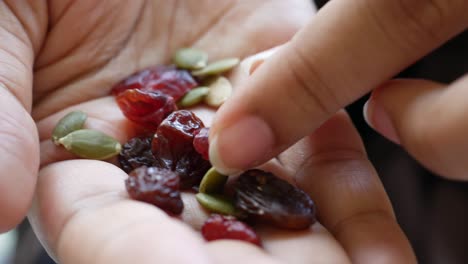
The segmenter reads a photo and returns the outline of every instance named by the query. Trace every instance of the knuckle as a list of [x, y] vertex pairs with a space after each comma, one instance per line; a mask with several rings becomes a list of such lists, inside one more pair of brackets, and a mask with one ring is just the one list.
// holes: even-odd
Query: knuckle
[[327, 116], [334, 114], [339, 109], [341, 104], [338, 95], [334, 92], [333, 88], [319, 68], [316, 63], [299, 48], [292, 45], [292, 52], [291, 56], [288, 56], [288, 69], [292, 78], [294, 89], [287, 94], [300, 110], [307, 115], [316, 114]]

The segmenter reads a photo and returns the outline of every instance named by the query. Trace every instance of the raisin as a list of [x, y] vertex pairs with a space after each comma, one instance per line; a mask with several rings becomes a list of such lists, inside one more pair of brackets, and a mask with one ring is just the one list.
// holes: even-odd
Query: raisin
[[112, 90], [112, 94], [117, 96], [124, 91], [130, 89], [136, 89], [152, 91], [158, 91], [170, 96], [176, 101], [178, 100], [190, 90], [198, 85], [197, 83], [188, 71], [177, 69], [173, 66], [155, 66], [138, 72], [123, 80], [114, 86]]
[[159, 92], [143, 91], [136, 89], [128, 90], [121, 93], [117, 96], [117, 102], [124, 115], [129, 119], [147, 128], [156, 129], [163, 120], [164, 118], [177, 109], [173, 98], [164, 94]]
[[179, 176], [174, 172], [170, 170], [154, 167], [149, 167], [143, 166], [132, 171], [129, 175], [125, 182], [126, 188], [131, 198], [149, 203], [154, 205], [169, 213], [179, 215], [183, 210], [183, 202], [182, 202], [179, 190]]
[[276, 177], [274, 174], [255, 169], [244, 172], [238, 179], [235, 184], [234, 201], [236, 207], [258, 220], [271, 223], [281, 228], [294, 229], [303, 229], [308, 227], [315, 222], [315, 207], [313, 201], [305, 192], [285, 181]]
[[202, 156], [197, 152], [193, 146], [194, 133], [204, 127], [203, 123], [193, 112], [186, 110], [175, 111], [165, 119], [158, 128], [152, 142], [152, 149], [156, 162], [160, 167], [170, 169], [176, 171], [181, 178], [181, 188], [186, 189], [190, 188], [198, 184], [205, 173], [211, 166], [209, 161], [204, 160]]
[[201, 230], [203, 237], [208, 241], [220, 239], [232, 239], [241, 240], [255, 244], [261, 247], [261, 242], [258, 236], [253, 229], [246, 224], [242, 222], [231, 216], [224, 216], [217, 214], [212, 214], [205, 222]]
[[135, 169], [144, 166], [150, 167], [155, 165], [155, 160], [151, 150], [151, 145], [152, 137], [141, 138], [137, 138], [133, 138], [123, 145], [122, 149], [118, 157], [118, 159], [120, 166], [125, 172], [129, 173]]
[[202, 128], [197, 132], [196, 132], [193, 143], [195, 150], [202, 155], [202, 156], [205, 160], [209, 160], [209, 143], [208, 139], [209, 135], [209, 128]]

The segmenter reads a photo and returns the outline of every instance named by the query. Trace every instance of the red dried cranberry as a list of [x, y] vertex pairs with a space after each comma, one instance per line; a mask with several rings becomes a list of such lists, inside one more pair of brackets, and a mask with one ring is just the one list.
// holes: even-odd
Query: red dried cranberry
[[238, 179], [235, 184], [234, 202], [236, 207], [241, 210], [252, 216], [257, 220], [262, 221], [269, 222], [281, 228], [294, 229], [302, 229], [307, 228], [315, 222], [315, 207], [313, 201], [305, 192], [285, 181], [276, 177], [274, 174], [255, 169], [244, 172]]
[[173, 170], [177, 172], [181, 178], [181, 188], [186, 189], [190, 188], [198, 184], [205, 173], [211, 167], [209, 162], [203, 159], [199, 153], [194, 149], [193, 145], [194, 133], [204, 127], [203, 123], [193, 112], [186, 110], [175, 111], [165, 119], [158, 128], [152, 142], [152, 150], [157, 164], [161, 167]]
[[123, 145], [122, 149], [118, 157], [118, 159], [120, 166], [125, 172], [129, 173], [133, 170], [140, 167], [145, 166], [149, 167], [154, 166], [155, 160], [151, 150], [151, 145], [152, 137], [141, 138], [133, 138]]
[[244, 223], [235, 219], [234, 217], [230, 216], [224, 216], [217, 214], [212, 214], [206, 221], [202, 227], [201, 231], [204, 238], [209, 241], [220, 239], [232, 239], [241, 240], [255, 244], [261, 247], [261, 242], [258, 236], [253, 229]]
[[209, 143], [208, 139], [209, 135], [209, 128], [201, 128], [196, 134], [194, 138], [193, 145], [196, 151], [202, 155], [202, 156], [205, 160], [209, 160]]
[[153, 91], [158, 91], [173, 97], [176, 102], [178, 100], [190, 90], [198, 85], [197, 83], [188, 71], [177, 69], [173, 66], [157, 66], [151, 68], [145, 69], [132, 75], [124, 80], [123, 80], [113, 87], [112, 92], [113, 95], [118, 95], [122, 92], [129, 89], [137, 89]]
[[126, 188], [131, 198], [153, 204], [167, 212], [174, 214], [180, 214], [183, 210], [183, 202], [182, 202], [179, 190], [179, 177], [175, 172], [165, 169], [154, 167], [148, 167], [144, 166], [136, 169], [129, 174], [129, 178], [127, 178], [125, 182]]
[[177, 109], [173, 98], [164, 94], [159, 92], [143, 91], [136, 89], [130, 89], [132, 90], [127, 90], [119, 94], [116, 99], [119, 106], [122, 111], [127, 118], [147, 128], [156, 129], [163, 120], [165, 118], [171, 113]]

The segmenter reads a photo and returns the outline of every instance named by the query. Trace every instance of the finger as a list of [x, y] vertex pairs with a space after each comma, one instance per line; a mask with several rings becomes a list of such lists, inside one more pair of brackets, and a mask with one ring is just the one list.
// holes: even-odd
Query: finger
[[[239, 171], [259, 164], [273, 157], [304, 136], [309, 134], [331, 115], [404, 68], [468, 26], [468, 17], [464, 11], [468, 8], [468, 1], [446, 1], [442, 0], [428, 1], [388, 1], [384, 0], [372, 1], [339, 1], [332, 1], [323, 8], [302, 31], [297, 34], [283, 49], [270, 59], [245, 83], [245, 88], [240, 90], [219, 111], [211, 133], [212, 143], [210, 156], [215, 167], [226, 173]], [[244, 146], [239, 148], [239, 142], [245, 142]]]
[[468, 108], [464, 99], [467, 95], [468, 75], [450, 85], [421, 80], [392, 80], [376, 90], [367, 104], [366, 119], [373, 128], [394, 142], [401, 144], [407, 150], [418, 160], [427, 167], [440, 175], [459, 180], [468, 180], [466, 172], [468, 168], [466, 161], [468, 154], [468, 142], [465, 137], [468, 132], [468, 123], [466, 119]]
[[[36, 37], [40, 38], [40, 13], [30, 14], [41, 10], [44, 4], [38, 3], [27, 4], [8, 1], [0, 1], [0, 151], [2, 155], [0, 162], [0, 209], [2, 213], [0, 220], [0, 233], [12, 228], [23, 219], [30, 205], [36, 180], [39, 161], [39, 154], [37, 134], [34, 122], [30, 116], [32, 89], [32, 67], [34, 59], [34, 50], [39, 41]], [[29, 12], [26, 18], [25, 12]], [[30, 34], [38, 34], [31, 37]]]
[[280, 158], [285, 164], [290, 159], [300, 159], [303, 163], [289, 163], [290, 168], [298, 171], [296, 178], [298, 185], [308, 193], [316, 203], [319, 220], [335, 237], [345, 249], [349, 255], [353, 263], [376, 263], [377, 258], [379, 263], [415, 263], [416, 261], [409, 243], [396, 221], [390, 202], [380, 181], [374, 169], [366, 156], [365, 150], [357, 132], [345, 112], [340, 112], [324, 124], [312, 135], [301, 141]]
[[[208, 263], [201, 239], [194, 231], [175, 218], [171, 218], [154, 206], [128, 199], [124, 185], [125, 173], [113, 165], [104, 162], [85, 160], [74, 160], [55, 163], [42, 169], [39, 176], [35, 204], [29, 215], [31, 223], [42, 242], [53, 256], [61, 263], [154, 263], [155, 261], [163, 263]], [[184, 254], [180, 254], [182, 245]], [[183, 246], [180, 241], [184, 242]]]

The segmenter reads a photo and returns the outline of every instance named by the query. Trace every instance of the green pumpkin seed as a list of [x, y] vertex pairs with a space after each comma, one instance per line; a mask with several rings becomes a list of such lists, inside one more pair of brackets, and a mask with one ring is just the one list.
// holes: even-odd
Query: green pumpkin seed
[[191, 48], [182, 48], [184, 49], [179, 49], [175, 54], [173, 60], [177, 67], [190, 70], [195, 70], [203, 68], [207, 65], [208, 60], [208, 56], [207, 53], [203, 52], [203, 51]]
[[211, 63], [205, 67], [199, 70], [194, 71], [193, 70], [192, 75], [196, 76], [201, 77], [212, 75], [216, 75], [224, 73], [232, 69], [239, 64], [240, 60], [241, 59], [235, 58], [228, 58]]
[[196, 194], [196, 196], [197, 201], [203, 206], [203, 207], [211, 212], [218, 213], [226, 215], [230, 215], [237, 216], [241, 217], [242, 215], [234, 206], [233, 202], [225, 196], [221, 195], [201, 193]]
[[231, 96], [232, 92], [232, 86], [230, 82], [227, 78], [223, 77], [218, 77], [216, 80], [209, 85], [210, 90], [209, 91], [204, 100], [207, 105], [214, 107], [218, 107], [220, 106]]
[[220, 174], [214, 167], [210, 169], [209, 169], [204, 176], [199, 186], [199, 192], [202, 193], [222, 193], [224, 186], [227, 181], [228, 177], [222, 174]]
[[66, 115], [61, 119], [59, 121], [55, 127], [52, 134], [52, 138], [53, 142], [57, 145], [59, 145], [59, 139], [65, 136], [74, 131], [78, 130], [82, 128], [87, 118], [87, 114], [81, 111], [74, 111], [72, 112], [71, 112]]
[[80, 129], [82, 130], [77, 130], [58, 140], [60, 144], [61, 144], [69, 151], [80, 157], [84, 158], [102, 160], [107, 159], [116, 155], [120, 153], [121, 148], [121, 144], [115, 139], [99, 131], [88, 129]]
[[193, 89], [186, 94], [184, 96], [177, 104], [179, 108], [187, 108], [198, 104], [203, 101], [203, 100], [208, 93], [210, 88], [206, 87], [198, 87]]

